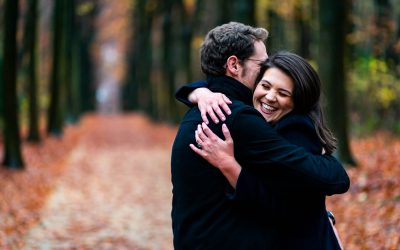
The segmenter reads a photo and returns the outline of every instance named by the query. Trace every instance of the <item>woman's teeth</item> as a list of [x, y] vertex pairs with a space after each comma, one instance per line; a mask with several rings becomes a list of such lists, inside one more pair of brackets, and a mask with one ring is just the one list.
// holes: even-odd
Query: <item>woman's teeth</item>
[[266, 109], [268, 109], [266, 110], [273, 112], [271, 111], [275, 111], [278, 109], [271, 106], [267, 105], [269, 104], [262, 103], [262, 107]]

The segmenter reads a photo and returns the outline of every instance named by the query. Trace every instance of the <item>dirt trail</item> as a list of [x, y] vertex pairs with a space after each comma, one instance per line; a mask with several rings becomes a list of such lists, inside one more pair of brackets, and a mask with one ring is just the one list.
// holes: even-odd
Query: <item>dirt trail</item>
[[176, 128], [163, 125], [155, 125], [139, 115], [127, 115], [125, 116], [93, 116], [85, 118], [82, 126], [90, 126], [91, 130], [83, 135], [66, 160], [67, 167], [54, 188], [41, 212], [40, 220], [26, 235], [24, 249], [172, 249], [172, 237], [170, 213], [171, 209], [170, 150]]

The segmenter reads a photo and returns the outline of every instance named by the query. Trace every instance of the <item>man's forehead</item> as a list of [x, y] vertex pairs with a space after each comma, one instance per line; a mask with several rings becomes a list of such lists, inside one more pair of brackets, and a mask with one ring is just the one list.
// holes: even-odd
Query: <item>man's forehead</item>
[[254, 54], [258, 56], [258, 58], [263, 59], [264, 59], [264, 60], [268, 58], [268, 56], [265, 44], [263, 43], [265, 42], [259, 41], [255, 41], [254, 45], [255, 49]]

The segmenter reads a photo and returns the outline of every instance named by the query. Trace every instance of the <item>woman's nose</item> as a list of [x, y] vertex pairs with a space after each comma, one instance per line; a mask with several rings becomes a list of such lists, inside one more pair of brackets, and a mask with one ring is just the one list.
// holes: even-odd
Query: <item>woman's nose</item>
[[272, 101], [271, 102], [276, 100], [276, 95], [277, 94], [273, 93], [273, 91], [270, 91], [266, 93], [266, 98], [268, 101]]

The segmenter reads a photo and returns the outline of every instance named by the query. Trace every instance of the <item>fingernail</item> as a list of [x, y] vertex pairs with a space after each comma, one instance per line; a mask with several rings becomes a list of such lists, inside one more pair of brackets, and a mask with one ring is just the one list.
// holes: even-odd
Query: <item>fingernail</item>
[[222, 120], [225, 121], [227, 119], [224, 117], [222, 117]]
[[231, 113], [231, 111], [226, 112], [230, 115]]

